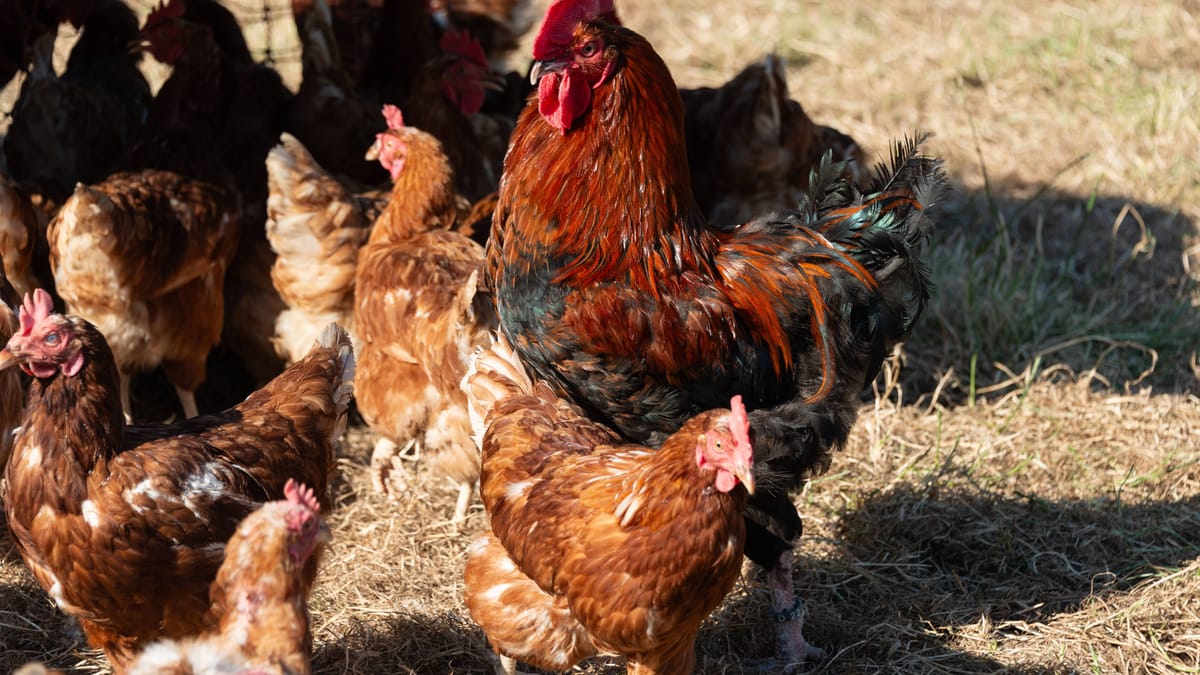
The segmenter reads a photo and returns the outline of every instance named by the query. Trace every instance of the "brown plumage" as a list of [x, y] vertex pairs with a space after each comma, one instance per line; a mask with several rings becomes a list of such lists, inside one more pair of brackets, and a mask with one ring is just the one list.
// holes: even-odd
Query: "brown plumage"
[[826, 152], [831, 152], [834, 162], [846, 162], [846, 176], [856, 183], [862, 183], [867, 175], [866, 157], [853, 139], [831, 127], [817, 125], [805, 112], [800, 103], [790, 98], [784, 62], [777, 54], [770, 54], [760, 62], [752, 63], [720, 88], [682, 89], [688, 158], [692, 174], [693, 192], [708, 221], [724, 224], [742, 223], [771, 210], [796, 207], [807, 194], [810, 175]]
[[220, 340], [223, 325], [225, 275], [238, 243], [239, 212], [230, 210], [228, 194], [221, 188], [170, 172], [152, 171], [115, 174], [95, 186], [78, 186], [47, 229], [56, 288], [69, 310], [95, 324], [108, 340], [122, 374], [122, 399], [130, 414], [128, 380], [132, 373], [161, 365], [179, 393], [185, 415], [197, 415], [194, 393], [204, 380], [207, 354]]
[[437, 140], [417, 129], [396, 124], [390, 132], [380, 135], [380, 159], [396, 169], [392, 197], [359, 255], [355, 294], [355, 323], [362, 345], [356, 388], [359, 411], [380, 437], [372, 460], [378, 489], [397, 492], [397, 445], [419, 447], [420, 456], [460, 485], [460, 496], [453, 520], [462, 521], [473, 485], [478, 477], [478, 452], [471, 440], [461, 383], [470, 353], [486, 343], [495, 320], [490, 298], [477, 293], [484, 248], [458, 231], [461, 199], [453, 191], [453, 171]]
[[359, 348], [354, 321], [354, 288], [359, 250], [366, 241], [372, 225], [386, 204], [390, 193], [381, 189], [357, 193], [322, 168], [298, 139], [285, 133], [267, 158], [269, 185], [267, 235], [276, 256], [271, 271], [272, 281], [287, 307], [276, 319], [277, 349], [289, 362], [300, 358], [311, 344], [313, 336], [332, 320], [349, 330]]
[[[19, 424], [23, 412], [25, 395], [25, 387], [19, 372], [11, 369], [0, 373], [0, 469], [6, 466], [13, 442], [12, 432]], [[20, 305], [19, 297], [5, 275], [4, 270], [0, 267], [0, 342], [6, 343], [19, 328], [17, 310]]]
[[18, 293], [28, 293], [53, 281], [49, 273], [48, 250], [45, 238], [46, 225], [49, 219], [46, 209], [36, 206], [32, 196], [7, 177], [0, 173], [0, 263], [9, 280]]
[[127, 158], [125, 169], [165, 169], [223, 186], [241, 209], [240, 241], [227, 275], [223, 346], [234, 352], [254, 382], [261, 384], [279, 372], [283, 365], [272, 343], [275, 319], [284, 306], [269, 278], [273, 255], [265, 235], [267, 184], [265, 158], [283, 130], [290, 94], [273, 68], [253, 62], [234, 16], [216, 0], [171, 0], [148, 16], [141, 33], [155, 59], [172, 66], [172, 73], [155, 98], [144, 133]]
[[309, 355], [237, 406], [220, 414], [195, 418], [171, 425], [125, 426], [117, 393], [117, 367], [101, 333], [81, 318], [52, 313], [49, 297], [40, 291], [24, 302], [20, 330], [0, 353], [0, 371], [17, 364], [34, 377], [25, 414], [6, 474], [8, 485], [5, 507], [10, 533], [26, 565], [62, 611], [78, 619], [91, 646], [102, 649], [118, 674], [124, 671], [134, 654], [152, 640], [193, 636], [216, 628], [217, 618], [210, 610], [208, 590], [224, 557], [224, 545], [244, 517], [263, 502], [283, 497], [286, 480], [293, 478], [313, 487], [324, 506], [334, 445], [345, 426], [354, 362], [346, 333], [331, 325]]
[[[945, 185], [939, 163], [918, 153], [918, 142], [898, 143], [892, 167], [883, 167], [864, 193], [844, 178], [842, 166], [823, 161], [797, 210], [772, 212], [737, 225], [716, 227], [705, 219], [694, 195], [686, 152], [682, 102], [666, 64], [641, 35], [592, 18], [612, 4], [603, 0], [560, 0], [552, 4], [534, 47], [538, 98], [524, 110], [513, 135], [488, 248], [487, 275], [495, 295], [501, 328], [527, 365], [566, 397], [631, 441], [657, 444], [696, 414], [743, 394], [755, 434], [755, 469], [760, 489], [749, 501], [747, 555], [770, 570], [777, 597], [791, 597], [790, 551], [802, 527], [790, 495], [811, 473], [825, 470], [855, 422], [861, 390], [875, 377], [885, 356], [907, 335], [929, 296], [928, 273], [920, 257], [931, 226], [924, 213]], [[816, 652], [800, 636], [799, 612], [790, 602], [774, 605], [786, 657], [799, 661]]]
[[328, 529], [321, 520], [318, 505], [311, 492], [289, 481], [284, 490], [287, 499], [267, 503], [246, 517], [226, 545], [225, 558], [209, 591], [215, 614], [220, 618], [216, 633], [188, 640], [157, 642], [146, 649], [129, 669], [130, 675], [203, 675], [211, 673], [271, 673], [303, 675], [311, 674], [311, 638], [307, 598], [320, 544], [328, 540]]
[[499, 653], [553, 671], [567, 670], [581, 659], [601, 653], [627, 657], [629, 673], [689, 673], [695, 669], [694, 640], [700, 625], [733, 586], [741, 570], [746, 490], [753, 491], [748, 423], [739, 399], [733, 399], [734, 410], [712, 410], [690, 419], [658, 449], [626, 443], [610, 429], [585, 417], [580, 410], [557, 396], [546, 383], [530, 381], [512, 348], [503, 339], [480, 356], [465, 384], [475, 419], [483, 419], [481, 492], [493, 529], [473, 543], [465, 570], [466, 604]]

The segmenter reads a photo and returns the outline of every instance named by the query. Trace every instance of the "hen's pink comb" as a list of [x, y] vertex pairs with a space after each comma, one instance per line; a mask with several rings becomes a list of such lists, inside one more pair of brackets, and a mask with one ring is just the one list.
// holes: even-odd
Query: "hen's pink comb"
[[315, 512], [320, 513], [320, 506], [312, 489], [290, 478], [285, 485], [284, 492], [286, 499], [291, 503], [299, 504], [304, 506]]
[[153, 27], [172, 19], [182, 18], [184, 14], [185, 10], [184, 0], [163, 0], [148, 16], [143, 31], [145, 31]]
[[483, 67], [488, 67], [486, 56], [479, 40], [471, 36], [467, 30], [461, 31], [446, 31], [439, 42], [439, 48], [444, 52], [465, 58]]
[[554, 0], [549, 7], [541, 28], [534, 42], [533, 59], [542, 60], [555, 57], [570, 44], [576, 25], [582, 23], [598, 19], [614, 25], [622, 25], [615, 11], [615, 0]]
[[397, 106], [390, 104], [384, 104], [382, 111], [384, 117], [390, 130], [398, 130], [404, 128], [404, 121], [401, 111]]
[[32, 295], [26, 294], [23, 304], [19, 311], [20, 328], [22, 337], [30, 335], [35, 324], [49, 316], [53, 311], [53, 301], [48, 292], [39, 288], [34, 291]]
[[731, 412], [729, 423], [730, 428], [735, 444], [735, 454], [744, 452], [749, 456], [752, 452], [752, 447], [749, 435], [749, 424], [747, 412], [740, 394], [732, 397], [730, 404]]

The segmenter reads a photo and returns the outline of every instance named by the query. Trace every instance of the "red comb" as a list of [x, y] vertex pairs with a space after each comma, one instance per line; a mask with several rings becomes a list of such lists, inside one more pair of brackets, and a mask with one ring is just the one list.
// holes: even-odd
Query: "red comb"
[[34, 291], [32, 295], [26, 294], [23, 304], [19, 311], [21, 335], [28, 336], [36, 323], [48, 317], [53, 311], [53, 301], [48, 292], [39, 288]]
[[175, 19], [182, 18], [185, 11], [184, 0], [163, 0], [148, 16], [143, 31], [147, 30], [171, 19]]
[[740, 394], [731, 398], [730, 404], [731, 412], [729, 420], [729, 425], [738, 453], [744, 448], [747, 453], [753, 452], [749, 436], [749, 424], [747, 412]]
[[315, 512], [320, 513], [320, 506], [312, 489], [290, 478], [285, 485], [284, 492], [286, 499], [291, 503], [299, 504], [304, 506]]
[[576, 25], [599, 19], [614, 25], [621, 25], [615, 9], [615, 0], [554, 0], [549, 7], [541, 28], [534, 42], [533, 57], [538, 60], [553, 58], [569, 45]]
[[489, 65], [482, 47], [478, 39], [472, 37], [467, 30], [461, 31], [446, 31], [439, 42], [439, 48], [444, 52], [465, 58], [485, 68]]
[[383, 115], [387, 123], [389, 129], [394, 130], [398, 130], [404, 128], [404, 121], [400, 109], [394, 105], [390, 104], [384, 104], [382, 111]]

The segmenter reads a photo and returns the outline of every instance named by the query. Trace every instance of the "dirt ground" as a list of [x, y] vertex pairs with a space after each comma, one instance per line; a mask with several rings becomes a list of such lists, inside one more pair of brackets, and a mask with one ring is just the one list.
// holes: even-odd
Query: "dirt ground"
[[[627, 25], [647, 35], [670, 63], [680, 86], [717, 85], [772, 48], [786, 58], [792, 94], [815, 119], [855, 136], [874, 158], [886, 155], [889, 140], [921, 129], [934, 133], [926, 151], [943, 158], [957, 188], [938, 208], [938, 230], [929, 253], [937, 286], [935, 300], [901, 355], [865, 400], [851, 443], [796, 499], [806, 523], [794, 582], [810, 610], [805, 635], [829, 654], [801, 671], [812, 673], [1200, 673], [1200, 292], [1200, 6], [1193, 0], [1154, 3], [988, 0], [833, 4], [791, 0], [748, 0], [738, 3], [627, 0], [619, 6]], [[491, 673], [487, 642], [464, 611], [461, 574], [467, 546], [485, 520], [477, 503], [461, 532], [448, 524], [456, 488], [414, 464], [411, 495], [395, 503], [373, 493], [368, 474], [371, 433], [354, 427], [343, 444], [331, 523], [334, 536], [312, 600], [316, 673]], [[36, 658], [74, 672], [104, 671], [104, 664], [32, 581], [6, 538], [0, 540], [0, 673]], [[777, 672], [764, 584], [749, 566], [742, 581], [702, 630], [698, 648], [703, 673]], [[623, 673], [618, 662], [597, 660], [577, 669], [582, 673]]]

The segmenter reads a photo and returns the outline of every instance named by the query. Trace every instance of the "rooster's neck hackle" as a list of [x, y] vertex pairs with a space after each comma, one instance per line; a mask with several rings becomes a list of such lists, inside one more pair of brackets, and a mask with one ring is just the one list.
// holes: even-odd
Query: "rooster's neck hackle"
[[[682, 102], [666, 65], [643, 38], [625, 29], [604, 27], [606, 42], [621, 48], [612, 77], [594, 89], [590, 108], [563, 134], [549, 125], [532, 105], [523, 112], [507, 157], [498, 213], [508, 215], [516, 225], [511, 235], [545, 248], [549, 258], [563, 261], [555, 281], [576, 286], [618, 279], [649, 291], [688, 272], [712, 273], [711, 245], [692, 192], [684, 139]], [[542, 189], [533, 194], [516, 194], [513, 186], [541, 185]]]

